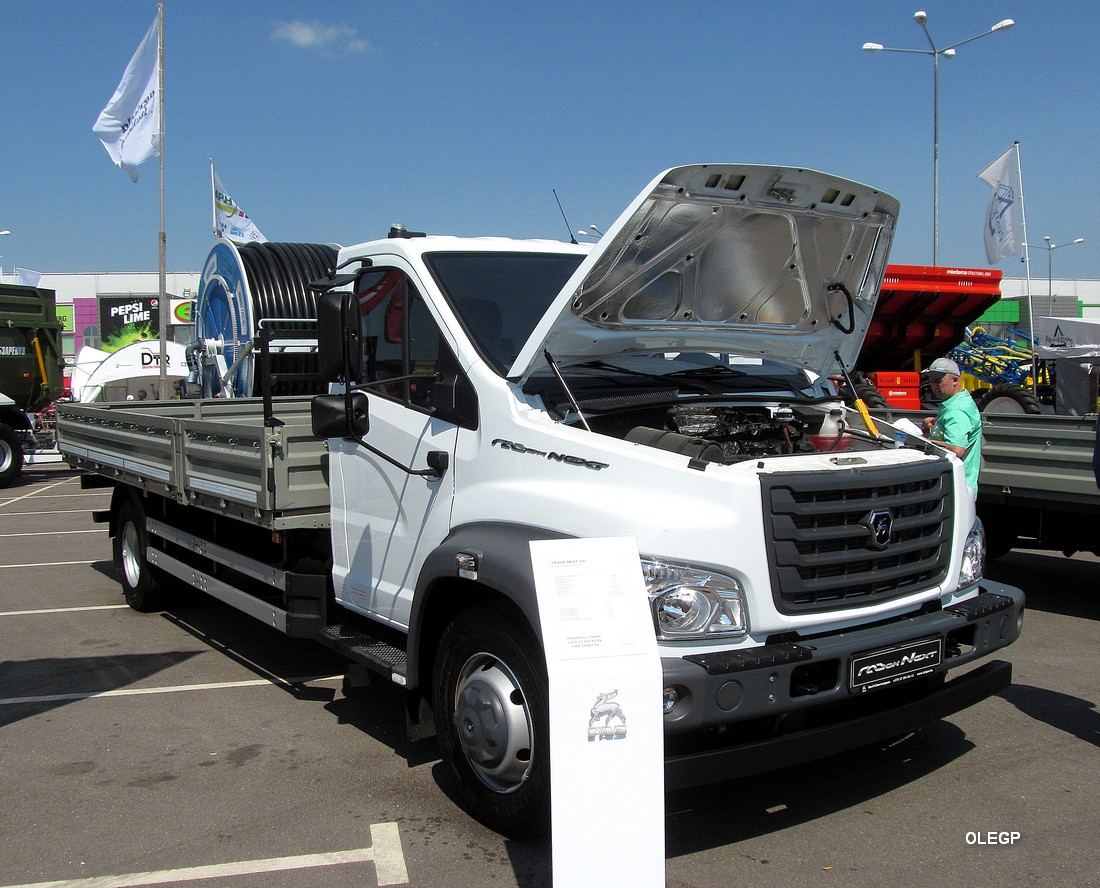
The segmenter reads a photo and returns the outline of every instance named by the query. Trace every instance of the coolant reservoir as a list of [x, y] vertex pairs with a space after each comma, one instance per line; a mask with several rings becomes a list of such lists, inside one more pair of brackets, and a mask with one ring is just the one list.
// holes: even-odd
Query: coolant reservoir
[[847, 426], [843, 410], [839, 408], [833, 408], [825, 417], [820, 428], [816, 433], [808, 435], [808, 439], [813, 448], [819, 451], [826, 452], [844, 449], [851, 442], [851, 436], [846, 432]]

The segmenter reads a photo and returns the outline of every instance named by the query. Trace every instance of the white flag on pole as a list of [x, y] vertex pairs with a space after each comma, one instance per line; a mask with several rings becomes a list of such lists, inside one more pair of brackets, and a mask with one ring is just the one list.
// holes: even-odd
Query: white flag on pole
[[16, 267], [16, 272], [18, 283], [25, 286], [37, 287], [41, 281], [42, 274], [33, 270], [24, 268]]
[[126, 69], [116, 91], [93, 127], [93, 131], [100, 139], [114, 163], [126, 172], [135, 183], [138, 177], [136, 167], [145, 161], [159, 154], [160, 148], [159, 142], [158, 37], [157, 21], [155, 19]]
[[213, 176], [214, 192], [214, 217], [218, 236], [228, 239], [236, 243], [264, 242], [268, 240], [226, 191], [215, 171]]
[[991, 186], [992, 190], [986, 214], [984, 236], [988, 262], [993, 264], [1022, 252], [1024, 243], [1023, 199], [1018, 144], [1014, 144], [979, 174], [979, 178]]

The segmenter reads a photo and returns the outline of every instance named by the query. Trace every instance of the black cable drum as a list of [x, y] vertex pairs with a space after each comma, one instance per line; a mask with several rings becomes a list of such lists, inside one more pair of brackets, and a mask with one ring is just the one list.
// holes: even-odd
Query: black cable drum
[[[308, 283], [331, 275], [336, 264], [338, 247], [332, 245], [276, 242], [252, 243], [241, 246], [220, 238], [215, 244], [204, 265], [196, 308], [196, 338], [201, 339], [222, 339], [227, 369], [231, 367], [260, 329], [260, 320], [275, 330], [302, 327], [301, 320], [315, 320], [317, 313], [317, 293], [309, 289]], [[316, 373], [319, 368], [316, 352], [304, 350], [271, 354], [270, 371], [273, 376], [296, 373]], [[235, 397], [261, 395], [261, 384], [256, 368], [258, 358], [253, 354], [247, 354], [229, 380]], [[318, 381], [275, 381], [273, 395], [311, 395], [324, 391], [323, 382]]]

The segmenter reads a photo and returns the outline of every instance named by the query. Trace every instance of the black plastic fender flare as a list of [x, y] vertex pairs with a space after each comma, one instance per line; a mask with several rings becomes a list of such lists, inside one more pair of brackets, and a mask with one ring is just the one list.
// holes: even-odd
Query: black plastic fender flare
[[406, 674], [407, 686], [411, 690], [419, 687], [421, 641], [432, 603], [441, 581], [461, 579], [456, 558], [461, 554], [475, 555], [478, 564], [477, 577], [469, 581], [514, 605], [527, 621], [541, 644], [541, 630], [538, 605], [528, 543], [535, 540], [570, 539], [572, 535], [537, 527], [499, 522], [477, 522], [453, 529], [446, 539], [426, 558], [416, 585], [409, 625]]

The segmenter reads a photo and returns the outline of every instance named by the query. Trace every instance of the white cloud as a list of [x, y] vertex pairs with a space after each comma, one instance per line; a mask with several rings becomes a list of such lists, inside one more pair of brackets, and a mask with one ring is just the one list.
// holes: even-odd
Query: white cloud
[[317, 22], [294, 21], [277, 23], [272, 34], [273, 39], [283, 40], [300, 47], [333, 52], [359, 53], [370, 52], [372, 48], [368, 40], [359, 36], [357, 30], [344, 24], [328, 25]]

